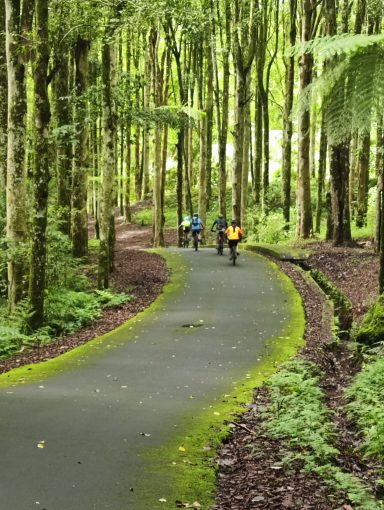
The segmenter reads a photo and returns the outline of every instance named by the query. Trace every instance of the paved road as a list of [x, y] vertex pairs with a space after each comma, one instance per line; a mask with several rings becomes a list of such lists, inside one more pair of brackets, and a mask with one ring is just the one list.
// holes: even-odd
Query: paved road
[[290, 319], [287, 303], [288, 296], [281, 283], [277, 272], [261, 257], [243, 253], [236, 268], [230, 266], [227, 257], [218, 257], [213, 250], [207, 249], [196, 253], [191, 250], [181, 252], [187, 263], [188, 273], [183, 291], [168, 294], [161, 307], [141, 321], [115, 332], [109, 341], [118, 345], [89, 360], [85, 365], [37, 382], [0, 389], [0, 510], [150, 510], [148, 503], [142, 503], [141, 486], [144, 478], [149, 477], [143, 449], [161, 445], [170, 438], [186, 413], [197, 413], [229, 389], [233, 380], [244, 377], [247, 371], [255, 366], [265, 350], [265, 340], [279, 335], [283, 326]]

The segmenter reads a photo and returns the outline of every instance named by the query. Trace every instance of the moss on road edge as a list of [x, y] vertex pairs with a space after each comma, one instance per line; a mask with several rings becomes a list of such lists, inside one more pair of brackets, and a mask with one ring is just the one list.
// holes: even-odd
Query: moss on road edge
[[[160, 493], [158, 487], [145, 484], [146, 503], [151, 510], [174, 509], [178, 500], [179, 505], [198, 502], [203, 510], [207, 510], [213, 503], [214, 499], [217, 465], [215, 459], [216, 451], [228, 434], [229, 430], [228, 423], [235, 419], [235, 415], [240, 414], [246, 410], [245, 404], [252, 400], [253, 390], [258, 387], [286, 361], [296, 354], [299, 348], [304, 345], [305, 319], [301, 296], [288, 276], [282, 272], [276, 264], [262, 256], [266, 263], [277, 273], [282, 287], [289, 299], [291, 319], [278, 337], [268, 339], [267, 344], [267, 352], [263, 359], [253, 370], [249, 371], [247, 379], [241, 380], [231, 390], [213, 403], [207, 405], [206, 409], [199, 415], [184, 416], [183, 427], [178, 427], [178, 433], [170, 442], [159, 449], [147, 450], [145, 454], [150, 461], [157, 476], [165, 480]], [[167, 262], [172, 266], [173, 260], [166, 255]], [[251, 252], [250, 256], [262, 257]]]

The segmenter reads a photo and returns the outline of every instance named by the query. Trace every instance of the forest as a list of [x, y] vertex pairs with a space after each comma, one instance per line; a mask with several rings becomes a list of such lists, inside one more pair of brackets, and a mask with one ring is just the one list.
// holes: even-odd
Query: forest
[[[279, 250], [309, 250], [324, 242], [332, 248], [354, 249], [367, 248], [378, 263], [365, 277], [375, 279], [375, 294], [367, 316], [346, 326], [341, 315], [336, 322], [343, 338], [344, 325], [354, 338], [372, 347], [384, 339], [384, 0], [81, 0], [6, 0], [0, 3], [0, 161], [0, 357], [1, 361], [50, 344], [56, 338], [70, 334], [96, 321], [104, 311], [134, 300], [131, 291], [112, 284], [119, 278], [116, 260], [117, 228], [131, 225], [148, 227], [151, 246], [156, 249], [172, 245], [182, 247], [182, 219], [197, 212], [206, 227], [202, 233], [202, 246], [215, 244], [209, 227], [219, 214], [242, 225], [244, 244]], [[312, 275], [323, 290], [345, 306], [337, 288], [330, 289], [320, 273]], [[351, 256], [337, 267], [340, 275], [356, 260]], [[309, 375], [301, 366], [293, 372]]]

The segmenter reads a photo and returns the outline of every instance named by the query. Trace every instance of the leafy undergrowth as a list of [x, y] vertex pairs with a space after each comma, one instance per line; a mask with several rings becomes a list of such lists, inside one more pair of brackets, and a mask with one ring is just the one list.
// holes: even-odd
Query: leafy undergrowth
[[384, 357], [383, 346], [381, 345], [376, 352], [358, 375], [351, 387], [346, 391], [350, 401], [348, 408], [352, 416], [357, 422], [360, 429], [363, 433], [365, 439], [362, 447], [365, 455], [377, 457], [381, 462], [384, 461], [384, 402], [383, 398], [384, 390]]
[[[101, 291], [96, 290], [95, 278], [91, 276], [95, 269], [89, 266], [89, 260], [73, 259], [71, 241], [67, 236], [58, 230], [56, 222], [52, 221], [48, 226], [47, 235], [47, 250], [46, 283], [44, 310], [44, 325], [38, 331], [30, 332], [27, 326], [31, 310], [27, 298], [20, 302], [10, 314], [6, 301], [7, 288], [5, 279], [6, 273], [5, 269], [7, 261], [5, 252], [0, 253], [0, 299], [2, 299], [0, 306], [0, 360], [17, 355], [30, 348], [40, 348], [51, 343], [52, 339], [73, 333], [99, 318], [105, 308], [119, 306], [134, 298], [126, 293], [118, 293], [111, 290]], [[27, 259], [29, 255], [27, 251], [19, 254], [22, 260]], [[91, 241], [89, 245], [90, 253], [96, 249], [95, 243]], [[85, 275], [85, 267], [90, 275]]]
[[52, 289], [47, 295], [45, 306], [45, 325], [35, 332], [28, 333], [26, 327], [27, 320], [29, 315], [28, 301], [21, 302], [11, 315], [5, 306], [0, 310], [0, 359], [8, 357], [29, 347], [40, 347], [49, 343], [53, 338], [71, 333], [89, 324], [101, 316], [103, 309], [120, 305], [133, 299], [128, 294], [94, 290], [84, 291], [76, 291], [68, 289]]
[[263, 410], [263, 426], [266, 432], [273, 438], [283, 441], [284, 447], [282, 459], [283, 464], [288, 465], [296, 461], [302, 461], [306, 471], [319, 475], [330, 486], [336, 490], [345, 493], [348, 499], [356, 509], [371, 510], [383, 508], [382, 503], [376, 500], [369, 489], [356, 477], [342, 470], [337, 464], [337, 458], [338, 451], [335, 445], [336, 433], [331, 418], [331, 412], [324, 403], [324, 393], [320, 388], [321, 371], [315, 364], [297, 359], [284, 365], [280, 371], [271, 377], [267, 384], [270, 394], [270, 402]]

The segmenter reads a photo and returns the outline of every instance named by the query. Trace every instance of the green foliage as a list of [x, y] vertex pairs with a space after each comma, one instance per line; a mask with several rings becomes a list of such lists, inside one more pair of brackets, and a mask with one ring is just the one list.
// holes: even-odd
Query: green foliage
[[280, 212], [270, 212], [268, 215], [262, 214], [253, 218], [253, 224], [251, 227], [251, 233], [248, 235], [247, 240], [265, 243], [275, 244], [283, 242], [294, 237], [294, 232], [292, 224], [291, 227], [292, 230], [285, 230], [282, 218], [282, 213]]
[[384, 295], [382, 295], [371, 308], [365, 317], [356, 335], [356, 340], [361, 343], [371, 346], [379, 342], [384, 342]]
[[25, 347], [32, 346], [39, 346], [47, 343], [50, 339], [46, 328], [41, 328], [30, 335], [26, 334], [26, 326], [27, 320], [30, 314], [28, 301], [24, 300], [19, 303], [13, 312], [9, 313], [9, 312], [6, 306], [0, 308], [0, 358], [5, 358], [22, 351]]
[[133, 298], [132, 296], [124, 293], [117, 293], [119, 294], [113, 292], [109, 289], [102, 290], [96, 290], [95, 292], [98, 299], [99, 304], [104, 308], [109, 308], [116, 307], [132, 300]]
[[56, 336], [70, 333], [88, 324], [100, 316], [101, 308], [100, 304], [96, 296], [83, 292], [77, 292], [69, 290], [58, 289], [47, 293], [45, 307], [45, 319], [50, 328], [52, 335]]
[[270, 378], [268, 385], [270, 392], [270, 403], [264, 411], [264, 428], [269, 435], [284, 442], [286, 450], [286, 455], [282, 462], [289, 463], [300, 458], [306, 471], [313, 472], [322, 477], [328, 485], [346, 494], [349, 500], [354, 504], [356, 509], [365, 510], [373, 510], [382, 508], [381, 502], [377, 502], [362, 482], [352, 475], [341, 470], [336, 461], [337, 449], [334, 445], [335, 439], [335, 429], [330, 417], [331, 413], [324, 403], [324, 394], [319, 385], [321, 372], [317, 366], [312, 363], [296, 359], [284, 365], [281, 370]]
[[312, 52], [319, 58], [328, 61], [324, 73], [308, 87], [305, 93], [300, 99], [298, 107], [299, 111], [309, 108], [311, 101], [317, 101], [321, 96], [325, 117], [325, 125], [329, 141], [336, 144], [350, 137], [351, 130], [369, 131], [373, 121], [380, 117], [383, 109], [384, 99], [384, 60], [383, 35], [359, 35], [345, 35], [319, 38], [311, 41], [303, 47], [296, 47], [295, 52], [303, 51]]
[[348, 406], [350, 413], [356, 420], [359, 427], [362, 431], [365, 439], [363, 447], [364, 451], [367, 455], [378, 457], [382, 462], [384, 459], [384, 404], [383, 400], [384, 386], [384, 357], [381, 356], [373, 362], [367, 364], [358, 375], [352, 385], [347, 391], [347, 395], [351, 401]]
[[265, 412], [267, 419], [265, 426], [269, 433], [275, 438], [282, 439], [289, 437], [290, 446], [308, 449], [313, 452], [317, 459], [323, 462], [338, 453], [335, 447], [329, 445], [333, 442], [334, 432], [329, 418], [330, 412], [323, 404], [324, 395], [319, 386], [319, 370], [315, 365], [299, 360], [295, 360], [284, 365], [282, 370], [273, 375], [267, 385], [270, 390], [271, 404]]

